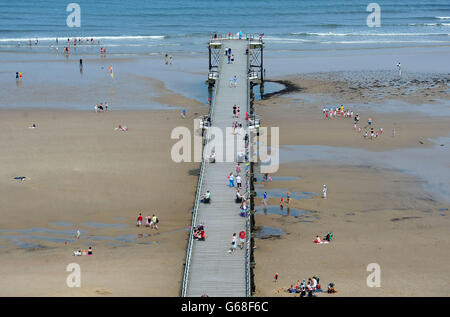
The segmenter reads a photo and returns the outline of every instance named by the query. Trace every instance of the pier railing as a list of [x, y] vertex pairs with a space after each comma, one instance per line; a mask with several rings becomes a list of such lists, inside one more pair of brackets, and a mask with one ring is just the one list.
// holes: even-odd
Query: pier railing
[[231, 33], [230, 36], [226, 33], [212, 33], [211, 35], [211, 39], [220, 41], [221, 40], [248, 40], [257, 40], [262, 42], [261, 34], [251, 33], [242, 34], [241, 38], [239, 35], [238, 35]]
[[[194, 241], [193, 234], [193, 229], [196, 225], [197, 221], [198, 207], [199, 202], [201, 193], [205, 167], [207, 155], [206, 151], [207, 149], [206, 144], [208, 141], [209, 129], [208, 129], [205, 136], [205, 140], [203, 145], [201, 166], [198, 180], [195, 199], [190, 231], [186, 257], [185, 264], [182, 286], [181, 293], [181, 297], [186, 297], [186, 293], [189, 279], [189, 274], [190, 262], [192, 253], [192, 249]], [[209, 117], [211, 120], [211, 125], [212, 123], [216, 97], [215, 97], [219, 83], [219, 76], [217, 79], [216, 85], [210, 107], [209, 113]]]
[[[246, 286], [246, 297], [251, 297], [251, 270], [250, 266], [251, 244], [250, 242], [251, 226], [250, 218], [251, 212], [248, 212], [246, 216], [246, 245], [245, 264]], [[247, 78], [247, 113], [250, 113], [250, 90], [251, 84], [250, 78]], [[247, 55], [247, 70], [249, 70], [250, 60], [250, 49]], [[254, 181], [253, 180], [251, 173], [250, 174], [250, 182]], [[247, 163], [249, 163], [249, 155], [246, 157], [248, 158]], [[249, 180], [247, 177], [247, 184], [249, 184]], [[251, 186], [248, 186], [248, 190], [250, 190]], [[248, 121], [247, 124], [248, 127]]]

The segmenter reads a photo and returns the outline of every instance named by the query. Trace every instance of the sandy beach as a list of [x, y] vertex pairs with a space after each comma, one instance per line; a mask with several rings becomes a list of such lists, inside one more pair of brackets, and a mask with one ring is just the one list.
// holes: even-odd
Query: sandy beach
[[[197, 179], [195, 175], [198, 163], [175, 164], [170, 158], [170, 131], [176, 126], [185, 125], [192, 130], [192, 120], [182, 119], [179, 110], [119, 111], [105, 112], [41, 109], [21, 109], [17, 110], [0, 110], [0, 124], [4, 130], [0, 137], [2, 147], [0, 187], [2, 193], [0, 238], [1, 296], [90, 296], [101, 295], [124, 296], [178, 296], [182, 274], [186, 243]], [[65, 281], [67, 277], [66, 266], [73, 262], [81, 264], [82, 288], [68, 288]], [[159, 231], [136, 227], [137, 212], [142, 212], [143, 216], [157, 214], [160, 220]], [[94, 256], [73, 257], [73, 250], [84, 249], [93, 246]], [[113, 130], [121, 123], [130, 129], [126, 132]], [[195, 108], [195, 101], [189, 111], [204, 111], [205, 107]], [[82, 232], [79, 241], [74, 237], [77, 229]], [[25, 181], [15, 180], [15, 176], [26, 176]], [[38, 128], [28, 129], [34, 122]]]
[[[299, 281], [317, 275], [324, 290], [330, 282], [335, 283], [338, 294], [318, 293], [318, 296], [446, 296], [450, 292], [447, 275], [450, 270], [448, 254], [441, 251], [449, 246], [444, 236], [449, 227], [448, 209], [450, 205], [444, 194], [430, 190], [428, 185], [434, 174], [427, 179], [408, 172], [408, 151], [428, 155], [423, 165], [432, 169], [434, 150], [436, 160], [448, 158], [448, 143], [440, 145], [440, 139], [450, 134], [449, 116], [438, 112], [442, 103], [449, 99], [446, 90], [446, 76], [434, 87], [402, 95], [402, 91], [416, 84], [406, 83], [402, 88], [384, 87], [385, 96], [381, 97], [371, 90], [374, 84], [360, 81], [360, 87], [353, 89], [351, 80], [335, 80], [332, 74], [309, 74], [282, 78], [297, 86], [298, 92], [257, 101], [257, 113], [263, 118], [265, 126], [280, 126], [281, 165], [272, 182], [260, 183], [259, 193], [268, 191], [270, 208], [268, 214], [256, 213], [256, 225], [262, 227], [267, 226], [281, 229], [283, 233], [264, 239], [256, 239], [255, 262], [256, 296], [295, 296], [284, 291]], [[371, 116], [375, 129], [383, 128], [385, 133], [374, 140], [367, 139], [353, 129], [353, 120], [342, 118], [326, 119], [322, 112], [324, 106], [342, 104], [361, 115], [361, 127], [367, 127], [367, 119]], [[369, 288], [366, 283], [367, 273], [366, 268], [369, 263], [378, 263], [381, 268], [381, 288]], [[323, 237], [328, 232], [333, 232], [335, 238], [329, 245], [317, 245], [312, 242], [317, 235]], [[294, 197], [290, 205], [292, 210], [289, 216], [286, 207], [280, 212], [280, 196], [286, 197], [287, 190]], [[404, 169], [390, 163], [391, 159], [405, 161]], [[327, 200], [321, 197], [323, 183], [328, 187]], [[257, 200], [258, 211], [262, 210], [261, 194]], [[391, 108], [380, 111], [381, 105], [392, 104]], [[279, 273], [279, 282], [272, 282], [275, 272]], [[444, 162], [442, 173], [449, 173]], [[424, 111], [415, 104], [426, 107]], [[440, 165], [435, 166], [438, 174]], [[376, 160], [382, 154], [384, 159]]]

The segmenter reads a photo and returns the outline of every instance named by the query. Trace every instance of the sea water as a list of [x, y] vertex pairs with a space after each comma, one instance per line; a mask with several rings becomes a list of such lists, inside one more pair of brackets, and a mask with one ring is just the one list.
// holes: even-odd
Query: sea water
[[[392, 0], [377, 1], [381, 9], [380, 27], [369, 27], [366, 20], [370, 12], [365, 11], [370, 1], [344, 0], [303, 1], [289, 0], [267, 0], [263, 1], [245, 0], [211, 1], [207, 0], [171, 1], [159, 0], [145, 1], [131, 0], [127, 1], [115, 0], [75, 0], [81, 7], [81, 27], [67, 27], [66, 20], [70, 12], [66, 12], [67, 2], [57, 0], [39, 1], [26, 0], [18, 1], [0, 0], [0, 50], [10, 51], [25, 48], [31, 39], [33, 50], [48, 50], [49, 45], [55, 45], [58, 37], [60, 46], [66, 44], [68, 37], [93, 38], [110, 52], [117, 54], [125, 53], [150, 54], [165, 52], [191, 54], [206, 54], [205, 45], [213, 32], [236, 34], [240, 31], [258, 35], [263, 33], [268, 49], [276, 51], [373, 47], [392, 47], [416, 45], [448, 45], [450, 28], [450, 2], [446, 0], [417, 1], [413, 0], [398, 1]], [[89, 50], [88, 46], [79, 45], [80, 50]], [[39, 39], [38, 46], [34, 45], [35, 38]]]

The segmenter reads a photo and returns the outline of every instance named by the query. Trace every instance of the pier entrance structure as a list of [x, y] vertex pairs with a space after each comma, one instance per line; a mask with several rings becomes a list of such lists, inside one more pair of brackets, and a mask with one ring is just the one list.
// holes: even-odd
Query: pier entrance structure
[[[210, 163], [209, 157], [211, 150], [207, 145], [213, 138], [211, 134], [214, 127], [219, 128], [223, 133], [224, 140], [240, 138], [244, 139], [247, 129], [246, 112], [250, 114], [251, 84], [263, 82], [262, 41], [256, 44], [249, 35], [243, 39], [235, 39], [215, 37], [209, 42], [209, 71], [207, 83], [209, 87], [215, 87], [210, 107], [211, 126], [206, 132], [205, 136], [202, 161], [194, 206], [191, 230], [189, 237], [181, 294], [184, 297], [216, 296], [239, 297], [251, 296], [253, 288], [251, 266], [251, 211], [241, 215], [240, 204], [235, 202], [236, 188], [229, 186], [227, 176], [232, 172], [236, 173], [236, 164], [240, 160], [242, 183], [241, 193], [251, 198], [253, 164], [248, 162], [248, 155], [240, 156], [239, 154], [246, 153], [245, 141], [235, 141], [238, 147], [244, 143], [244, 148], [233, 148], [235, 161], [227, 160], [228, 143], [222, 158], [216, 157], [216, 163]], [[192, 229], [200, 224], [204, 226], [207, 237], [205, 241], [198, 241], [193, 238]], [[231, 126], [233, 121], [237, 121], [243, 125], [243, 133], [232, 134]], [[208, 189], [211, 193], [211, 202], [206, 204], [200, 202], [201, 197]], [[246, 232], [245, 247], [240, 249], [239, 232]], [[233, 232], [237, 234], [237, 248], [230, 253]], [[230, 64], [224, 50], [230, 48], [235, 61]], [[233, 118], [233, 105], [240, 107], [241, 113], [239, 118]], [[254, 68], [260, 69], [255, 79], [252, 72]], [[237, 78], [236, 85], [231, 79]], [[253, 54], [254, 48], [260, 52]]]

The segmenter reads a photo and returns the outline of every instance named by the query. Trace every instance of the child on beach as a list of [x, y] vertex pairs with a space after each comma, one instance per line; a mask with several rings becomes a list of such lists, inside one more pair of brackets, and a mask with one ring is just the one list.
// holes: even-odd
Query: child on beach
[[117, 130], [121, 131], [125, 131], [124, 132], [128, 131], [128, 130], [127, 126], [124, 126], [120, 125], [114, 129], [117, 131]]
[[323, 198], [326, 199], [327, 191], [327, 187], [324, 183], [323, 187], [322, 192], [323, 190]]
[[137, 218], [137, 226], [140, 227], [141, 227], [143, 218], [141, 214], [140, 212]]

